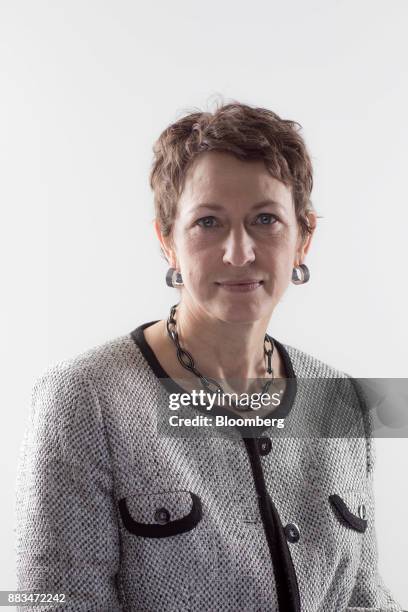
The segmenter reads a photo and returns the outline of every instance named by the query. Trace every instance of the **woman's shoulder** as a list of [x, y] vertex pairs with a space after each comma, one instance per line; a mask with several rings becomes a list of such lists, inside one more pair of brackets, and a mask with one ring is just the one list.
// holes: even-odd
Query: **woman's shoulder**
[[[109, 397], [113, 397], [112, 408], [120, 408], [122, 401], [121, 393], [125, 393], [129, 381], [137, 383], [141, 369], [139, 350], [128, 333], [95, 345], [68, 358], [53, 363], [45, 368], [35, 380], [32, 386], [25, 431], [21, 447], [21, 473], [23, 473], [25, 462], [31, 462], [33, 455], [40, 454], [44, 461], [42, 466], [37, 465], [37, 470], [42, 470], [46, 475], [49, 463], [55, 460], [69, 464], [77, 477], [81, 478], [81, 469], [93, 462], [102, 465], [110, 466], [110, 458], [106, 439], [105, 420], [108, 415]], [[133, 384], [130, 396], [134, 398], [135, 385]]]
[[130, 332], [110, 339], [92, 346], [69, 357], [50, 364], [38, 375], [34, 383], [34, 388], [45, 386], [52, 390], [58, 391], [75, 384], [75, 386], [93, 383], [99, 386], [113, 381], [122, 379], [130, 374], [136, 377], [145, 371], [145, 362], [139, 348], [135, 343]]
[[281, 343], [289, 356], [299, 386], [307, 390], [308, 397], [320, 398], [320, 403], [329, 407], [333, 414], [338, 408], [342, 415], [342, 426], [346, 425], [346, 406], [349, 411], [350, 420], [355, 425], [362, 428], [362, 433], [367, 437], [371, 436], [373, 424], [371, 420], [369, 398], [363, 381], [331, 365], [311, 354], [291, 345]]
[[[96, 439], [100, 441], [100, 449], [103, 445], [102, 424], [110, 411], [120, 410], [122, 405], [129, 405], [130, 400], [134, 402], [138, 396], [147, 385], [148, 373], [142, 354], [130, 334], [124, 334], [95, 345], [68, 358], [57, 361], [46, 367], [35, 379], [31, 387], [30, 406], [28, 420], [27, 436], [31, 439], [42, 440], [48, 439], [56, 449], [61, 447], [65, 449], [76, 448], [78, 453], [94, 444]], [[68, 455], [72, 456], [71, 451], [67, 451]]]

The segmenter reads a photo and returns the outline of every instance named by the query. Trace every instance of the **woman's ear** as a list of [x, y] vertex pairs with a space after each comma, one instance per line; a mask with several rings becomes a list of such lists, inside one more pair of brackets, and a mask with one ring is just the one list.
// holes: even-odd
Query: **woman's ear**
[[309, 250], [317, 223], [317, 214], [313, 211], [308, 211], [306, 214], [311, 232], [304, 236], [299, 236], [299, 244], [298, 248], [296, 252], [296, 260], [295, 265], [299, 265], [304, 262], [305, 257]]
[[174, 250], [172, 247], [171, 237], [164, 237], [161, 231], [159, 221], [156, 219], [153, 220], [154, 228], [155, 232], [159, 241], [161, 245], [162, 251], [164, 254], [170, 267], [177, 269], [177, 264], [175, 255]]

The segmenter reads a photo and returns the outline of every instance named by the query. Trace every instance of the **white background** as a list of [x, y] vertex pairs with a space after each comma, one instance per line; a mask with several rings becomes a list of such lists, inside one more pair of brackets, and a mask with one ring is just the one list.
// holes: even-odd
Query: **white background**
[[[153, 199], [148, 184], [153, 142], [169, 123], [196, 106], [206, 111], [218, 93], [227, 101], [235, 100], [267, 108], [302, 124], [315, 169], [315, 187], [311, 197], [321, 218], [307, 262], [312, 278], [306, 286], [291, 286], [273, 315], [269, 330], [278, 340], [296, 346], [357, 377], [407, 377], [407, 194], [407, 29], [408, 3], [404, 0], [233, 1], [165, 2], [3, 0], [0, 5], [0, 165], [2, 296], [1, 336], [3, 437], [0, 449], [2, 482], [0, 569], [0, 589], [15, 589], [13, 511], [16, 465], [34, 379], [49, 365], [129, 331], [144, 322], [166, 317], [178, 294], [164, 285], [166, 267], [153, 232]], [[377, 440], [376, 509], [381, 575], [399, 602], [408, 608], [408, 593], [405, 586], [408, 546], [406, 482], [408, 440]]]

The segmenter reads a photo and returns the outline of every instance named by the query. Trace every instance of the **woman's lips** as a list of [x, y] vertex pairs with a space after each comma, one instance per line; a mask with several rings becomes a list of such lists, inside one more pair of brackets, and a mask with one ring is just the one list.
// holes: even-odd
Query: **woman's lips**
[[251, 282], [230, 283], [232, 282], [224, 283], [215, 283], [222, 288], [228, 291], [235, 292], [249, 292], [255, 290], [260, 287], [263, 283], [263, 281], [249, 281]]

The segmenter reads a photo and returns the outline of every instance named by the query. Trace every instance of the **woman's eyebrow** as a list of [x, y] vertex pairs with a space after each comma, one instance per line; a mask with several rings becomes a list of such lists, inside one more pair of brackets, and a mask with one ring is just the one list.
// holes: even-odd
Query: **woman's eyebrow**
[[[270, 205], [276, 206], [282, 209], [282, 204], [275, 200], [271, 199], [267, 199], [254, 204], [251, 208], [252, 210], [261, 208]], [[191, 210], [195, 211], [201, 208], [208, 208], [214, 210], [222, 210], [225, 208], [221, 205], [216, 203], [210, 203], [212, 202], [206, 203], [205, 202], [199, 204]]]

